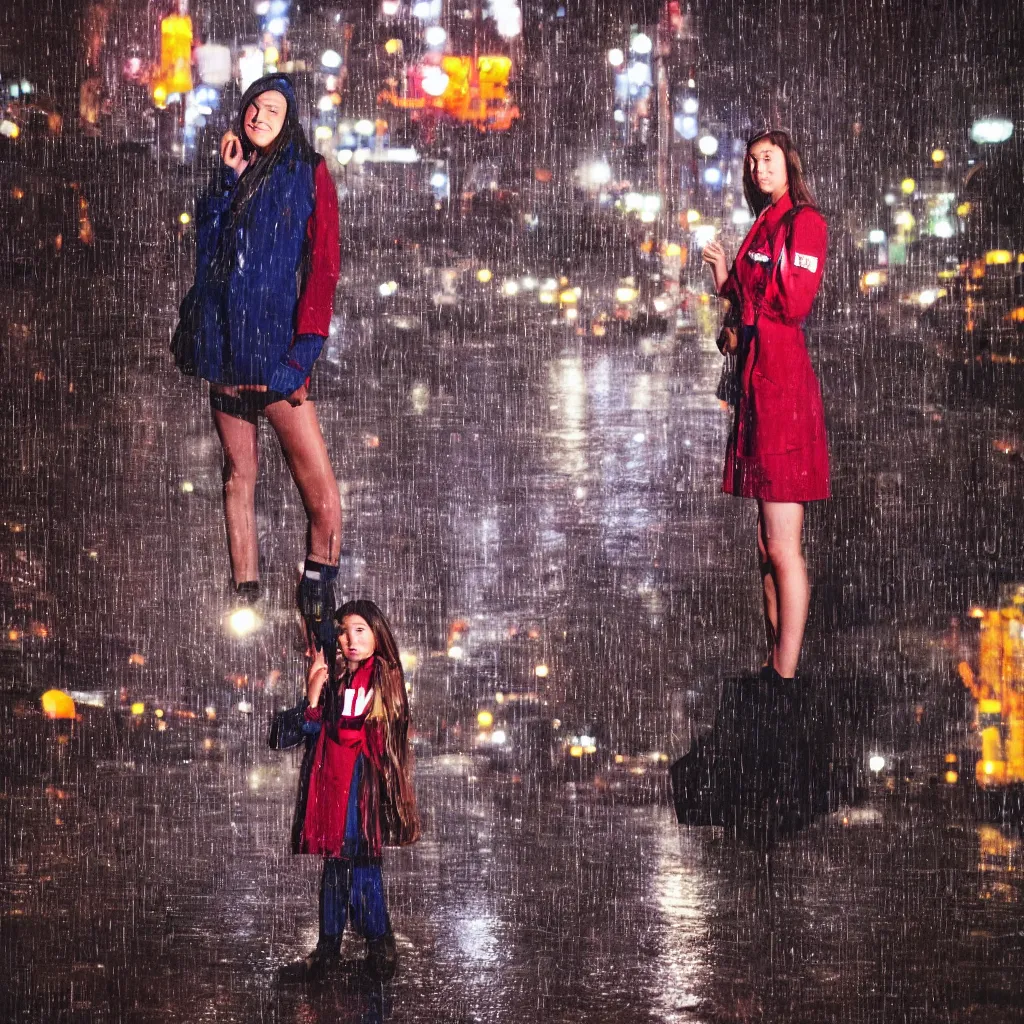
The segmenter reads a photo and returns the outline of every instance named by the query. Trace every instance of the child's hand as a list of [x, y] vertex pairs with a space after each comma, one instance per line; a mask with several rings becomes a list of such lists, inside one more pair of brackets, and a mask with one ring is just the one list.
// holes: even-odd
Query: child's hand
[[311, 707], [317, 706], [322, 689], [329, 676], [328, 668], [322, 650], [316, 649], [307, 678], [307, 699]]

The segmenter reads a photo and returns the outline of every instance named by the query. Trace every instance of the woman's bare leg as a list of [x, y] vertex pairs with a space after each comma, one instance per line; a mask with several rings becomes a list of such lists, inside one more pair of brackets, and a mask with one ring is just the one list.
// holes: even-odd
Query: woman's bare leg
[[330, 566], [339, 562], [342, 521], [339, 491], [316, 414], [314, 402], [308, 400], [295, 408], [286, 401], [277, 401], [265, 407], [267, 418], [277, 435], [293, 478], [299, 490], [309, 521], [308, 555], [313, 560]]
[[760, 574], [762, 579], [762, 591], [763, 613], [768, 652], [765, 664], [770, 664], [778, 636], [777, 594], [766, 543], [762, 509], [759, 502], [757, 529], [757, 544]]
[[776, 594], [777, 635], [772, 662], [777, 672], [786, 679], [796, 674], [809, 607], [810, 590], [802, 548], [803, 504], [780, 502], [761, 502], [761, 515], [765, 544]]
[[245, 419], [229, 415], [219, 410], [213, 410], [213, 420], [223, 448], [224, 459], [222, 475], [225, 517], [232, 576], [235, 583], [258, 580], [258, 538], [255, 520], [254, 497], [258, 466], [257, 426]]

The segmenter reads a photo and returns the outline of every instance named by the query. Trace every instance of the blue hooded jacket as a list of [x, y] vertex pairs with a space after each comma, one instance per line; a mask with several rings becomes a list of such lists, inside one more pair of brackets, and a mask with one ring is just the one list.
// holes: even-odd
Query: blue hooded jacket
[[[295, 94], [287, 76], [275, 74], [262, 77], [243, 95], [237, 133], [250, 163], [241, 178], [225, 165], [196, 208], [197, 252], [195, 282], [181, 304], [179, 322], [171, 347], [181, 372], [224, 385], [261, 385], [288, 395], [305, 381], [324, 341], [320, 335], [295, 336], [297, 307], [308, 268], [307, 223], [315, 208], [315, 167], [321, 160], [305, 139], [297, 117]], [[240, 122], [253, 98], [271, 89], [280, 92], [287, 100], [286, 122], [276, 147], [252, 161], [254, 150]]]

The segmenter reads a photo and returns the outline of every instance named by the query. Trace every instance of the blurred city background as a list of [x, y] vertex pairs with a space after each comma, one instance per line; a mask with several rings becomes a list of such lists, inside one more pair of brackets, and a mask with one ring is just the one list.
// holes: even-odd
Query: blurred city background
[[[3, 723], [0, 1016], [23, 1021], [285, 1020], [562, 1021], [1013, 1021], [1024, 1004], [1021, 823], [1024, 786], [1024, 529], [1019, 515], [1024, 452], [1023, 10], [1003, 3], [743, 3], [551, 0], [7, 0], [0, 14], [0, 451], [0, 719]], [[266, 595], [254, 613], [232, 607], [221, 512], [220, 455], [202, 388], [176, 374], [167, 345], [194, 266], [193, 212], [246, 85], [273, 68], [294, 76], [308, 133], [333, 173], [342, 209], [342, 280], [313, 391], [343, 493], [346, 592], [375, 598], [395, 624], [409, 684], [425, 839], [385, 861], [403, 971], [383, 995], [349, 972], [317, 992], [278, 988], [273, 971], [315, 943], [317, 865], [286, 852], [298, 760], [266, 749], [267, 719], [302, 693], [303, 651], [294, 595], [305, 518], [281, 456], [266, 433], [257, 503]], [[828, 797], [767, 851], [718, 829], [676, 825], [666, 770], [715, 719], [723, 691], [763, 658], [751, 505], [718, 494], [729, 414], [717, 399], [719, 309], [699, 249], [717, 237], [732, 255], [752, 221], [740, 187], [745, 139], [768, 124], [793, 131], [830, 230], [829, 266], [807, 333], [830, 424], [834, 499], [808, 511], [808, 560], [814, 589], [802, 676], [819, 701], [829, 754]]]

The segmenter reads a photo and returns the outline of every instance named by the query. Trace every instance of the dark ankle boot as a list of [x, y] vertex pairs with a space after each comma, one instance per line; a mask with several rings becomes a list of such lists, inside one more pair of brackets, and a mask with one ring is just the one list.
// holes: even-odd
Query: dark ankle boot
[[247, 606], [252, 606], [256, 604], [260, 598], [261, 588], [260, 581], [256, 580], [239, 582], [234, 585], [236, 599], [240, 605]]
[[341, 943], [339, 937], [321, 936], [314, 950], [305, 958], [281, 968], [279, 975], [283, 982], [307, 982], [319, 979], [339, 960]]
[[391, 981], [398, 969], [398, 953], [394, 933], [390, 931], [379, 938], [367, 940], [367, 950], [366, 967], [371, 976], [378, 980], [385, 982]]
[[334, 614], [336, 610], [334, 583], [337, 573], [336, 567], [314, 563], [307, 559], [297, 590], [296, 598], [299, 611], [305, 621], [310, 640], [317, 648], [323, 650], [330, 663], [336, 649], [336, 627], [334, 621]]

